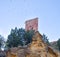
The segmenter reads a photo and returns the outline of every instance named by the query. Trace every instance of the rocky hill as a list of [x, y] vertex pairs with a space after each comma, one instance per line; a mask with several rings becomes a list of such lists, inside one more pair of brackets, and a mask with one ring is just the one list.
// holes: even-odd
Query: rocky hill
[[54, 50], [49, 46], [45, 43], [44, 42], [42, 39], [42, 35], [38, 32], [36, 32], [32, 39], [32, 43], [31, 43], [26, 46], [22, 46], [9, 49], [6, 53], [6, 57], [60, 57], [59, 55], [60, 53], [59, 52]]

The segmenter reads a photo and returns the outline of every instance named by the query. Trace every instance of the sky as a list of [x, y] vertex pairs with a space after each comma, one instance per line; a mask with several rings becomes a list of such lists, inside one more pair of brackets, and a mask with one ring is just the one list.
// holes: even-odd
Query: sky
[[21, 28], [25, 28], [25, 21], [28, 20], [32, 19], [36, 17], [40, 18], [38, 20], [39, 24], [38, 22], [38, 29], [41, 34], [43, 34], [43, 33], [48, 37], [49, 41], [55, 41], [59, 39], [60, 37], [60, 0], [0, 0], [0, 35], [2, 35], [6, 40], [8, 35], [9, 35], [12, 28], [14, 29], [15, 27], [19, 28], [23, 27]]

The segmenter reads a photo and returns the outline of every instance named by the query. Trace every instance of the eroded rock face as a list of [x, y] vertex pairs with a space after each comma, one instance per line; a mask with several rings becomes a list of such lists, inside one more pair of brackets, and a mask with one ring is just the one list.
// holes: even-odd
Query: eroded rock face
[[43, 43], [42, 39], [42, 35], [38, 34], [40, 33], [35, 33], [35, 34], [32, 39], [33, 39], [33, 40], [30, 46], [29, 47], [31, 52], [30, 57], [42, 57], [40, 56], [45, 57], [46, 57], [46, 44]]
[[38, 32], [36, 32], [32, 39], [33, 40], [32, 43], [31, 43], [28, 45], [23, 47], [19, 47], [11, 48], [10, 51], [7, 52], [7, 57], [58, 57], [58, 53], [55, 52], [52, 48], [48, 47], [46, 43], [44, 43], [42, 39], [42, 35]]

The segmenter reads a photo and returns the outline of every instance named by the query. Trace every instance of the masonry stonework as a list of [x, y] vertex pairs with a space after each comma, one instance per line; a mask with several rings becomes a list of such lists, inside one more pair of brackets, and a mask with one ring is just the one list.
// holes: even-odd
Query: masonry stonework
[[31, 30], [38, 31], [38, 18], [33, 18], [35, 19], [27, 20], [25, 23], [25, 30], [27, 31], [33, 29]]

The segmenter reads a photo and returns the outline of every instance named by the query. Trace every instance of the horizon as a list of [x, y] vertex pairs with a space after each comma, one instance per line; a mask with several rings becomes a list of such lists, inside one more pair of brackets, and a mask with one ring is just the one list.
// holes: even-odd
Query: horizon
[[39, 0], [35, 1], [36, 0], [28, 0], [30, 1], [26, 0], [21, 0], [23, 1], [19, 0], [7, 0], [9, 1], [5, 0], [3, 1], [1, 0], [0, 1], [0, 35], [2, 35], [6, 40], [7, 38], [7, 37], [10, 33], [11, 29], [14, 29], [15, 27], [20, 28], [25, 28], [25, 21], [38, 17], [38, 21], [39, 19], [38, 24], [38, 30], [42, 35], [44, 33], [46, 35], [50, 42], [55, 41], [57, 41], [60, 37], [60, 31], [59, 33], [60, 30], [60, 26], [59, 28], [60, 24], [60, 0], [52, 0], [54, 1], [50, 0], [49, 1], [47, 0], [42, 0], [44, 1]]

